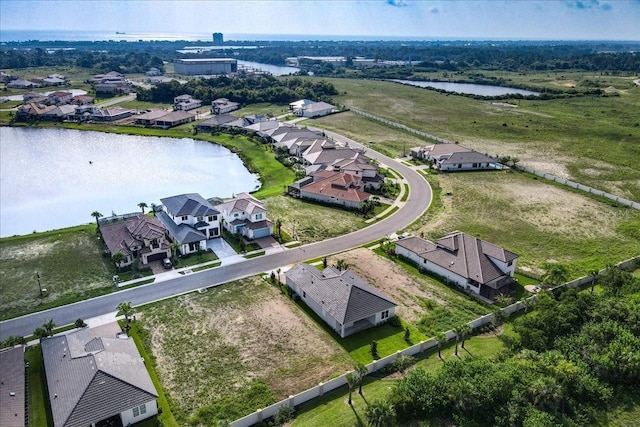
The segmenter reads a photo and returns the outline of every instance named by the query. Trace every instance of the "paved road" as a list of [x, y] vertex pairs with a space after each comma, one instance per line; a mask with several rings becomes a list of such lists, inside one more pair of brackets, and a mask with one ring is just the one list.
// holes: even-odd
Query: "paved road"
[[[240, 263], [211, 269], [156, 283], [128, 289], [68, 305], [0, 322], [0, 341], [10, 336], [26, 336], [31, 334], [34, 329], [51, 319], [59, 326], [73, 323], [78, 318], [86, 319], [112, 312], [119, 303], [129, 301], [136, 306], [190, 292], [200, 288], [213, 286], [276, 269], [280, 267], [346, 250], [394, 233], [412, 223], [429, 207], [432, 195], [430, 187], [418, 173], [388, 157], [369, 149], [367, 155], [396, 170], [404, 176], [410, 187], [410, 196], [404, 206], [393, 215], [368, 227], [349, 234], [331, 239], [302, 246], [281, 252], [250, 259]], [[360, 146], [355, 142], [331, 132], [325, 134], [343, 142], [349, 141], [349, 147]]]

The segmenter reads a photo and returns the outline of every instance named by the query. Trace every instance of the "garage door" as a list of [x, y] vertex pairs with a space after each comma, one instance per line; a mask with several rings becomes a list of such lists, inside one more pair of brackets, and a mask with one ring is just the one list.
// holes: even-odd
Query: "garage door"
[[158, 261], [156, 260], [161, 260], [168, 257], [167, 253], [157, 253], [159, 254], [149, 255], [147, 258], [147, 262]]

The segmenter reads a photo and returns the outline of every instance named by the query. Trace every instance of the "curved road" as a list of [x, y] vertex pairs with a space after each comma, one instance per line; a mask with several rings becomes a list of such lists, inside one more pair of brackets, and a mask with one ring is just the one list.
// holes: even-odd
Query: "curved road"
[[[86, 319], [113, 312], [120, 302], [129, 301], [134, 307], [155, 301], [172, 297], [206, 287], [210, 287], [278, 268], [287, 265], [343, 251], [372, 241], [400, 230], [419, 218], [430, 205], [432, 197], [431, 189], [425, 179], [415, 171], [396, 161], [372, 150], [368, 149], [366, 155], [394, 169], [403, 175], [410, 187], [410, 196], [403, 207], [387, 218], [350, 234], [247, 260], [240, 263], [214, 268], [153, 284], [143, 285], [98, 297], [0, 322], [0, 341], [10, 336], [27, 336], [49, 319], [53, 319], [57, 326], [72, 324], [78, 318]], [[348, 142], [350, 147], [361, 147], [360, 144], [334, 133], [325, 131], [327, 135], [341, 142]]]

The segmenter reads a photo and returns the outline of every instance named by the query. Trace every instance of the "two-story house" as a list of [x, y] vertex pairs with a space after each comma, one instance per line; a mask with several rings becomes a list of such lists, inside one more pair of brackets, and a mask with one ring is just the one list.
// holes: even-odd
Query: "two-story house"
[[144, 265], [156, 260], [161, 260], [171, 256], [170, 246], [165, 238], [165, 228], [157, 218], [143, 215], [139, 214], [125, 215], [120, 217], [106, 218], [101, 219], [99, 229], [102, 237], [111, 255], [120, 253], [124, 256], [124, 260], [118, 263], [118, 267], [125, 267], [132, 264], [136, 258]]
[[221, 211], [223, 227], [230, 233], [238, 234], [248, 239], [253, 239], [266, 237], [272, 234], [273, 224], [267, 217], [267, 210], [261, 202], [247, 193], [241, 193], [234, 198], [216, 206]]
[[179, 244], [179, 250], [184, 255], [207, 249], [207, 240], [215, 238], [220, 236], [220, 212], [200, 195], [195, 193], [179, 195], [161, 199], [163, 209], [155, 214], [166, 228], [171, 240]]

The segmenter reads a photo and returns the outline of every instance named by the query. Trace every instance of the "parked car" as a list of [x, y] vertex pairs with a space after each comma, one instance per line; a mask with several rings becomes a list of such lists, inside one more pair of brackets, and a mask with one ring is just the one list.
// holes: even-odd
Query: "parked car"
[[170, 259], [169, 258], [165, 258], [164, 260], [163, 258], [162, 264], [165, 269], [171, 269], [172, 267], [172, 263]]

